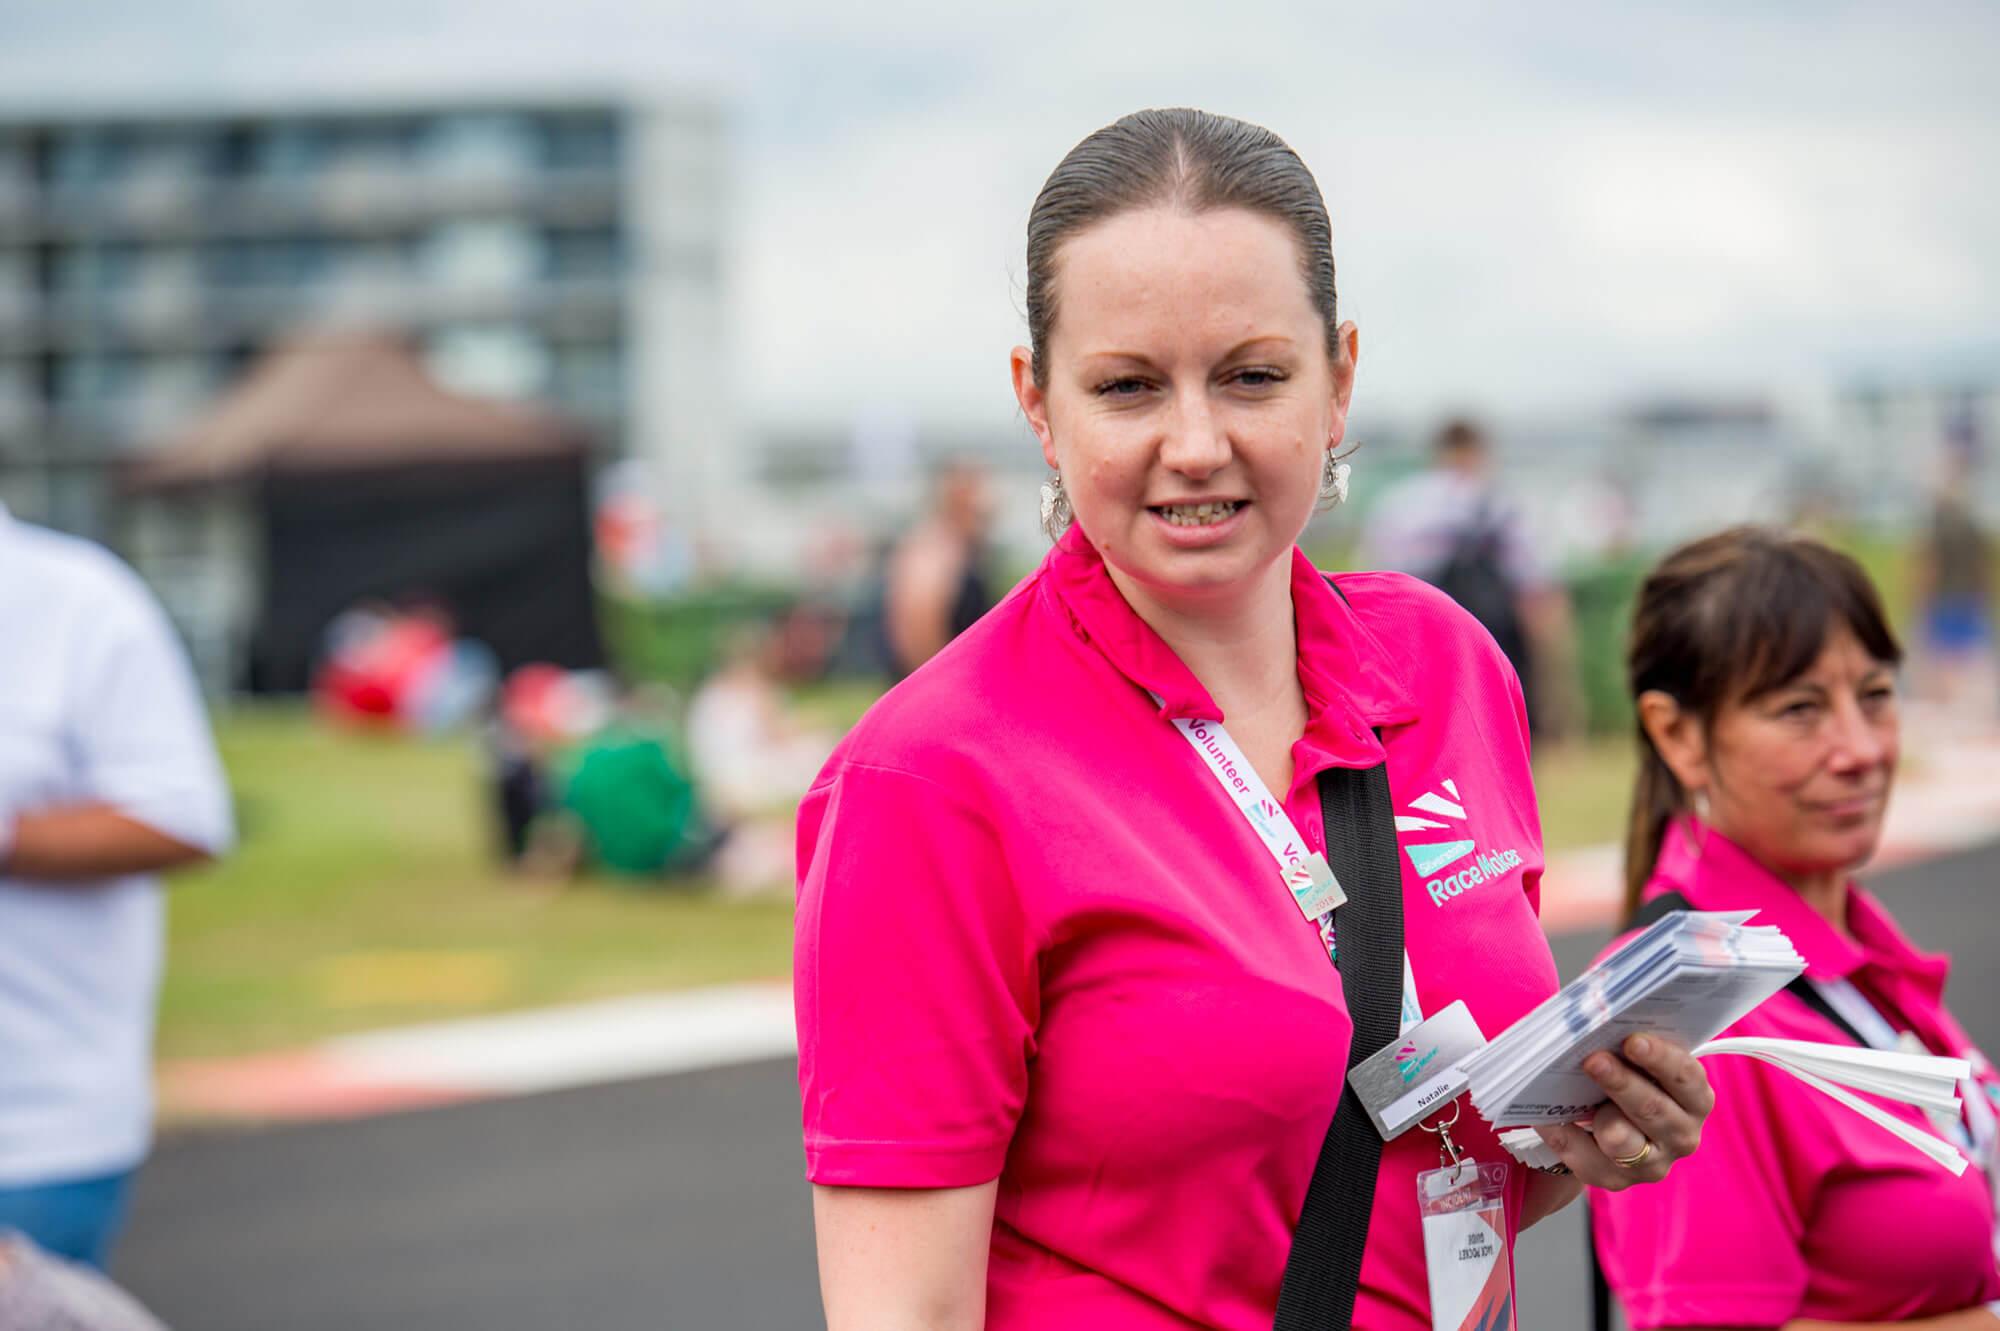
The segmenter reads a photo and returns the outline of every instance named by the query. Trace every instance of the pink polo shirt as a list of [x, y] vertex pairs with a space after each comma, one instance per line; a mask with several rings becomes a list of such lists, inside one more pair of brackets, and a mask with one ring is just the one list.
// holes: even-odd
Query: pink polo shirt
[[[1600, 1258], [1633, 1326], [1777, 1327], [1796, 1317], [1848, 1322], [1896, 1322], [1945, 1314], [2000, 1298], [1990, 1181], [1977, 1165], [1958, 1178], [1870, 1122], [1772, 1066], [1733, 1055], [1703, 1060], [1717, 1099], [1696, 1154], [1679, 1162], [1665, 1183], [1590, 1197]], [[1713, 831], [1680, 821], [1669, 830], [1647, 896], [1676, 889], [1700, 910], [1756, 909], [1758, 923], [1777, 925], [1806, 961], [1808, 977], [1850, 980], [1896, 1029], [1913, 1032], [1934, 1053], [1972, 1059], [1989, 1102], [2000, 1099], [2000, 1082], [1942, 1003], [1948, 959], [1916, 951], [1880, 904], [1860, 886], [1849, 887], [1847, 938], [1742, 849]], [[1791, 992], [1780, 992], [1724, 1033], [1852, 1045], [1854, 1041]], [[1876, 1101], [1897, 1117], [1928, 1127], [1923, 1109]]]
[[[1203, 686], [1123, 600], [1091, 545], [1074, 529], [1004, 602], [878, 704], [840, 747], [800, 807], [796, 985], [806, 1170], [816, 1183], [921, 1188], [1000, 1182], [987, 1282], [990, 1328], [1268, 1328], [1309, 1178], [1340, 1092], [1351, 1028], [1336, 975], [1313, 924], [1300, 916], [1262, 845], [1167, 718], [1223, 718]], [[1400, 574], [1343, 575], [1345, 604], [1295, 551], [1291, 587], [1308, 717], [1285, 806], [1304, 838], [1324, 847], [1315, 776], [1330, 767], [1387, 765], [1403, 826], [1406, 936], [1426, 1012], [1462, 996], [1485, 1031], [1499, 1030], [1553, 991], [1557, 975], [1534, 913], [1542, 858], [1519, 685], [1489, 636], [1441, 594]], [[1385, 1149], [1356, 1322], [1374, 1331], [1429, 1328], [1414, 1175], [1437, 1164], [1436, 1139], [1415, 1130]], [[1481, 1160], [1506, 1157], [1469, 1112], [1457, 1136]]]

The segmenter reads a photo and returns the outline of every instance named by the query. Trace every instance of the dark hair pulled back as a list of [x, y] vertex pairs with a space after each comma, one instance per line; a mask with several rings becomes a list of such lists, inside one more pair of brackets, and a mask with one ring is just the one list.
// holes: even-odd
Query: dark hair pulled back
[[1329, 356], [1338, 348], [1337, 302], [1330, 222], [1317, 182], [1298, 155], [1277, 135], [1249, 123], [1193, 109], [1142, 109], [1087, 136], [1062, 159], [1039, 192], [1027, 224], [1027, 309], [1034, 381], [1045, 388], [1047, 379], [1046, 353], [1058, 313], [1054, 289], [1060, 248], [1071, 236], [1111, 217], [1142, 208], [1172, 206], [1198, 213], [1235, 207], [1268, 216], [1286, 225], [1297, 240], [1306, 288], [1324, 324]]
[[[1889, 626], [1875, 587], [1853, 559], [1805, 536], [1764, 527], [1741, 526], [1694, 541], [1667, 554], [1646, 578], [1637, 599], [1627, 658], [1629, 691], [1634, 703], [1647, 691], [1663, 691], [1708, 728], [1723, 706], [1753, 700], [1785, 685], [1813, 666], [1836, 629], [1847, 628], [1876, 661], [1899, 665], [1903, 653]], [[1651, 874], [1671, 819], [1688, 808], [1688, 796], [1640, 724], [1640, 769], [1634, 791], [1625, 847], [1626, 911], [1629, 919]]]

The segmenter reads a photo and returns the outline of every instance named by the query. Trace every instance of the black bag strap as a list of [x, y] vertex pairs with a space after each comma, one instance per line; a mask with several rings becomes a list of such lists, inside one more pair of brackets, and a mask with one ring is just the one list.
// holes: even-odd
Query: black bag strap
[[[1367, 769], [1328, 768], [1318, 778], [1329, 863], [1348, 897], [1335, 911], [1339, 977], [1353, 1027], [1347, 1070], [1397, 1037], [1400, 1026], [1403, 944], [1403, 891], [1386, 763]], [[1352, 1325], [1383, 1143], [1343, 1072], [1337, 1108], [1317, 1160], [1285, 1268], [1274, 1325], [1275, 1331], [1346, 1331]]]
[[[1826, 999], [1819, 989], [1801, 974], [1786, 986], [1788, 990], [1814, 1012], [1832, 1024], [1859, 1045], [1866, 1048], [1868, 1042]], [[1598, 1257], [1591, 1228], [1586, 1224], [1585, 1240], [1590, 1266], [1592, 1290], [1592, 1331], [1611, 1331], [1610, 1310], [1611, 1294]], [[1649, 927], [1674, 911], [1693, 909], [1691, 904], [1681, 893], [1670, 891], [1648, 900], [1636, 911], [1627, 925], [1627, 932]]]

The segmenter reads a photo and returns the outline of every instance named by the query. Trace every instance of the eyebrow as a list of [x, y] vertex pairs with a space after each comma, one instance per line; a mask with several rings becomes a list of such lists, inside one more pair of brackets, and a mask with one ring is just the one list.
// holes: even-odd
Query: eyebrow
[[[1233, 346], [1220, 358], [1220, 362], [1227, 362], [1267, 348], [1271, 351], [1293, 351], [1296, 344], [1292, 338], [1279, 334], [1267, 334], [1250, 338]], [[1081, 359], [1085, 361], [1102, 360], [1124, 361], [1149, 366], [1156, 364], [1152, 358], [1140, 352], [1107, 349], [1083, 352]]]
[[[1830, 692], [1826, 686], [1814, 680], [1803, 678], [1797, 678], [1770, 689], [1770, 695], [1802, 691], [1822, 695]], [[1885, 679], [1893, 679], [1895, 673], [1892, 667], [1885, 665], [1878, 665], [1858, 678], [1857, 687], [1863, 687]]]

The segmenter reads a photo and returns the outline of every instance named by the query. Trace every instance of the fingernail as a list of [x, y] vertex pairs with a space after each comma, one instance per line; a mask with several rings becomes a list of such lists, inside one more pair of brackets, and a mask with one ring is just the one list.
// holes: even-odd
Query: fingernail
[[1586, 1062], [1585, 1069], [1591, 1076], [1601, 1076], [1607, 1074], [1613, 1066], [1613, 1059], [1606, 1053], [1600, 1052], [1595, 1054]]
[[1630, 1052], [1636, 1057], [1647, 1057], [1652, 1051], [1652, 1041], [1644, 1035], [1639, 1035], [1632, 1038], [1629, 1045]]

